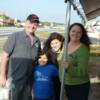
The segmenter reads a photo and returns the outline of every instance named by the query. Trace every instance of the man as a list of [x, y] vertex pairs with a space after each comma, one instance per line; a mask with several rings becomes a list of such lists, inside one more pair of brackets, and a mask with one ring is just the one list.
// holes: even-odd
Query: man
[[40, 43], [39, 39], [35, 36], [35, 31], [37, 28], [40, 21], [38, 16], [34, 14], [32, 14], [28, 16], [25, 22], [25, 29], [23, 31], [19, 32], [17, 32], [11, 35], [8, 39], [4, 46], [4, 49], [1, 63], [0, 70], [0, 87], [4, 87], [6, 83], [7, 80], [10, 80], [11, 84], [10, 86], [11, 92], [10, 100], [32, 100], [31, 91], [31, 84], [32, 80], [31, 79], [32, 69], [33, 65], [34, 67], [35, 61], [40, 50]]

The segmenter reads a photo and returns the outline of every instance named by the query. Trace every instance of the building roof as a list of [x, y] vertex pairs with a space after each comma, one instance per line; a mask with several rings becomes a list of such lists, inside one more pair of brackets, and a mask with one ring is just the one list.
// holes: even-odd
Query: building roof
[[90, 20], [98, 16], [100, 16], [100, 0], [80, 0], [80, 2], [82, 6], [86, 16], [88, 20]]

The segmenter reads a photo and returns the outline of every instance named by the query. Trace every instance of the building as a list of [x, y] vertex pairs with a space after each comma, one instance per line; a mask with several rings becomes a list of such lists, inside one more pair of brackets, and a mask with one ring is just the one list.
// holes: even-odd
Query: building
[[8, 16], [5, 14], [6, 13], [0, 10], [0, 26], [7, 26], [15, 24], [14, 23], [13, 19], [12, 19]]

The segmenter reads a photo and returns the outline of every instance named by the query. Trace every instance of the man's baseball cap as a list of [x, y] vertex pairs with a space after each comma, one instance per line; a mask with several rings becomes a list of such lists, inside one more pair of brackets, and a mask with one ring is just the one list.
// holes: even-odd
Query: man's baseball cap
[[27, 18], [27, 20], [30, 20], [28, 21], [35, 23], [33, 22], [40, 23], [39, 18], [38, 16], [34, 14], [30, 14]]

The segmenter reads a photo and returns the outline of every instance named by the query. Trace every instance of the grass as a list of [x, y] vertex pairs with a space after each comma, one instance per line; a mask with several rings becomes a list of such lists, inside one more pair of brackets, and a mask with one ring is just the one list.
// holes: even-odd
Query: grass
[[100, 56], [92, 55], [90, 57], [90, 62], [100, 62]]
[[[36, 35], [40, 38], [41, 38], [45, 39], [49, 37], [49, 35], [53, 32], [47, 32], [43, 31], [45, 32], [36, 32]], [[63, 36], [64, 34], [63, 30], [58, 30], [55, 32], [61, 33]]]
[[37, 32], [36, 34], [39, 38], [43, 38], [44, 39], [49, 38], [47, 37], [51, 34], [48, 32]]

